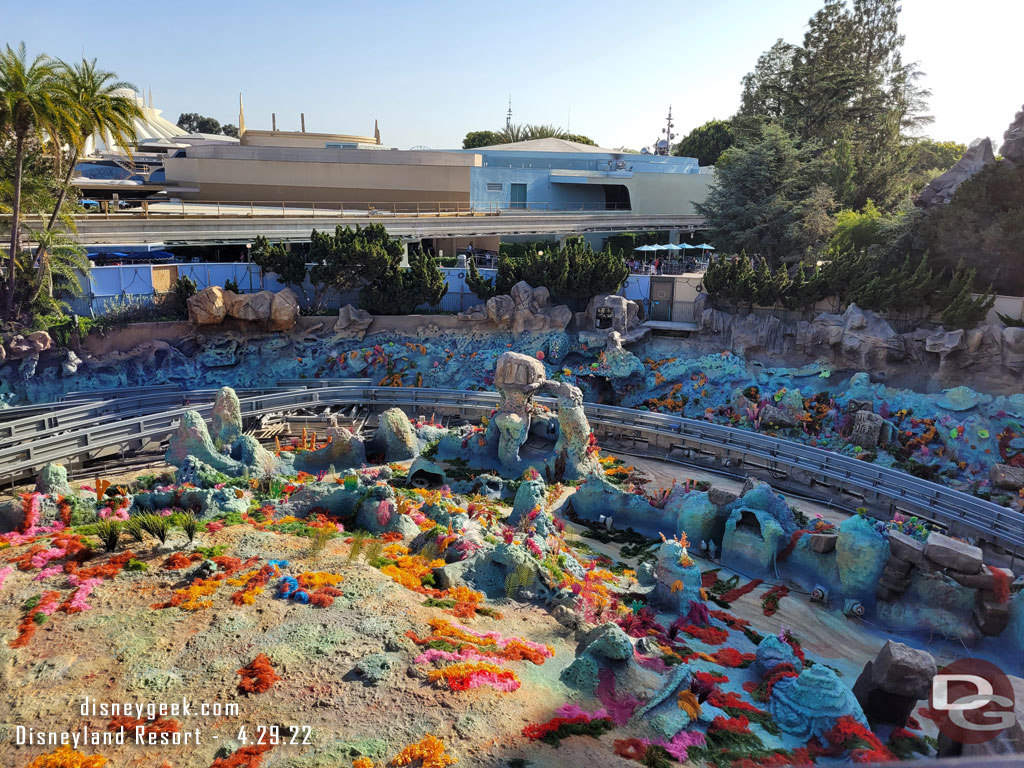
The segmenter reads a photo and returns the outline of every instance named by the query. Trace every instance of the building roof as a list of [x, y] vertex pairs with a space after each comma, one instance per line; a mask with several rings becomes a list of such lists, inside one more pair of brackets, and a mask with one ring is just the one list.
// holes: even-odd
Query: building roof
[[518, 142], [480, 147], [470, 151], [512, 151], [535, 152], [552, 152], [567, 153], [571, 152], [586, 153], [613, 153], [617, 151], [562, 139], [549, 137]]

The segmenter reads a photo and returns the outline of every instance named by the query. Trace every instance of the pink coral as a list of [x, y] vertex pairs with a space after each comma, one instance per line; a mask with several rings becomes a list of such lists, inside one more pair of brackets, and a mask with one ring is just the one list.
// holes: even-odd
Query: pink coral
[[392, 512], [391, 502], [386, 499], [382, 499], [378, 505], [377, 514], [377, 518], [378, 522], [381, 527], [386, 527], [390, 521]]
[[75, 592], [69, 599], [65, 605], [65, 611], [68, 613], [75, 613], [88, 610], [92, 607], [86, 603], [86, 600], [98, 584], [102, 583], [102, 579], [98, 578], [90, 578], [80, 581]]
[[33, 581], [40, 581], [51, 576], [59, 574], [63, 572], [63, 567], [58, 565], [50, 566], [44, 569], [34, 577]]
[[6, 566], [0, 569], [0, 587], [1, 589], [7, 578], [15, 569], [11, 566]]

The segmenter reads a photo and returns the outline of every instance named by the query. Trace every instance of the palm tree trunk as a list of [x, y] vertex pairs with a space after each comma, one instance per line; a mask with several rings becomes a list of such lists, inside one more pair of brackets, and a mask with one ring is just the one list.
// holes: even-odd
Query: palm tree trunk
[[[58, 196], [46, 228], [48, 232], [54, 228], [66, 197], [68, 187], [79, 157], [79, 150], [76, 148], [68, 167], [63, 184], [59, 191]], [[35, 252], [34, 259], [39, 265], [37, 272], [37, 286], [32, 298], [32, 302], [38, 297], [42, 290], [46, 269], [44, 246], [41, 241]]]
[[16, 270], [16, 258], [19, 244], [20, 228], [21, 189], [25, 148], [24, 143], [25, 139], [24, 135], [18, 135], [16, 141], [13, 200], [12, 209], [11, 239], [9, 255], [8, 279], [4, 312], [4, 319], [7, 320], [11, 318], [14, 306], [14, 293]]

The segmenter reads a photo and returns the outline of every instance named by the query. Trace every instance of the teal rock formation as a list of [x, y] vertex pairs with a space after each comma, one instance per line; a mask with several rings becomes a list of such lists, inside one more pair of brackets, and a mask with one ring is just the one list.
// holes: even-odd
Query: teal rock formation
[[238, 396], [232, 388], [224, 386], [220, 389], [214, 404], [211, 421], [211, 427], [212, 437], [216, 445], [226, 445], [231, 443], [242, 434], [242, 424], [241, 407]]
[[795, 670], [802, 670], [802, 664], [789, 644], [774, 634], [769, 634], [764, 637], [757, 647], [755, 653], [756, 657], [751, 669], [755, 674], [763, 678], [780, 666], [786, 664], [792, 665]]
[[414, 458], [419, 452], [418, 440], [407, 415], [400, 408], [392, 408], [383, 412], [380, 416], [378, 429], [376, 438], [383, 441], [387, 461], [400, 461]]
[[[655, 570], [656, 583], [653, 594], [656, 602], [683, 616], [688, 615], [691, 602], [701, 602], [701, 574], [700, 569], [677, 540], [668, 540], [658, 548]], [[675, 583], [680, 582], [681, 587]]]
[[769, 711], [779, 728], [785, 733], [803, 740], [822, 736], [832, 728], [840, 717], [851, 716], [867, 727], [867, 722], [863, 712], [852, 691], [842, 684], [835, 672], [823, 665], [819, 664], [801, 672], [796, 678], [785, 678], [775, 683], [769, 703]]
[[[345, 427], [329, 427], [327, 433], [328, 444], [314, 451], [304, 451], [294, 455], [294, 469], [313, 474], [327, 470], [332, 466], [337, 470], [358, 467], [366, 463], [365, 447], [362, 440]], [[411, 428], [406, 417], [405, 421], [411, 434]]]
[[[554, 530], [550, 514], [546, 513], [546, 485], [542, 479], [538, 478], [524, 481], [519, 487], [514, 498], [513, 509], [506, 521], [510, 525], [517, 528], [533, 526], [537, 529], [537, 533], [543, 537]], [[529, 516], [535, 509], [540, 511], [532, 520], [528, 520]]]
[[187, 456], [191, 456], [221, 472], [234, 476], [240, 473], [242, 467], [240, 463], [222, 454], [216, 449], [201, 415], [197, 411], [191, 410], [183, 414], [177, 430], [171, 437], [165, 455], [165, 461], [175, 466], [180, 466]]
[[685, 533], [692, 546], [706, 544], [709, 548], [715, 543], [716, 533], [720, 539], [720, 516], [717, 507], [710, 501], [708, 493], [703, 491], [693, 491], [677, 497], [678, 487], [664, 508], [670, 518], [674, 513], [677, 521], [675, 535]]
[[35, 488], [35, 492], [54, 496], [58, 495], [69, 496], [73, 493], [68, 481], [66, 468], [62, 465], [55, 463], [47, 463], [38, 474]]
[[843, 595], [848, 599], [852, 598], [862, 601], [873, 600], [878, 583], [890, 555], [890, 550], [886, 536], [878, 530], [873, 521], [859, 515], [847, 519], [840, 524], [839, 537], [836, 543], [836, 559]]
[[[734, 502], [733, 508], [725, 525], [725, 532], [723, 537], [721, 558], [723, 564], [741, 571], [761, 574], [769, 572], [778, 554], [788, 542], [788, 537], [776, 518], [769, 513], [759, 509], [742, 506], [736, 507]], [[746, 498], [747, 494], [740, 501]]]

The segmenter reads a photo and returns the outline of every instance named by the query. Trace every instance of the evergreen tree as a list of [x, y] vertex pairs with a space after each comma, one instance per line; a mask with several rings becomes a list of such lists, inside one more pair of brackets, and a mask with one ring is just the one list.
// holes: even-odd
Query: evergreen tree
[[802, 147], [779, 125], [765, 124], [758, 139], [726, 151], [717, 165], [716, 182], [704, 203], [697, 204], [697, 211], [707, 217], [709, 233], [718, 248], [726, 252], [748, 252], [765, 258], [772, 267], [781, 262], [799, 260], [808, 248], [818, 244], [822, 234], [813, 227], [804, 228], [804, 221], [815, 221], [818, 213], [830, 203], [818, 185], [822, 170], [812, 156], [812, 148]]
[[476, 265], [474, 258], [469, 258], [467, 266], [467, 274], [465, 280], [467, 287], [480, 299], [486, 302], [490, 298], [497, 295], [493, 279], [484, 278], [480, 273]]

